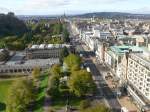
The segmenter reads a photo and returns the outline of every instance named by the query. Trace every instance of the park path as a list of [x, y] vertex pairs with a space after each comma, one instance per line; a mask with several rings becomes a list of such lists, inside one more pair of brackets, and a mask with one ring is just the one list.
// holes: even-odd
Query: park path
[[45, 97], [44, 103], [44, 107], [42, 108], [44, 108], [44, 112], [49, 112], [49, 109], [51, 105], [52, 104], [51, 99], [47, 94]]
[[47, 88], [45, 90], [45, 94], [44, 105], [43, 106], [44, 112], [49, 112], [49, 109], [52, 104], [52, 100], [50, 96], [49, 96], [47, 92], [49, 83], [50, 75], [47, 83]]

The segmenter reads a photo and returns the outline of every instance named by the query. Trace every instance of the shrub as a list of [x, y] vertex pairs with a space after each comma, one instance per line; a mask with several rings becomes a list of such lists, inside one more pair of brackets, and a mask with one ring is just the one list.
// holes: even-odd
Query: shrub
[[87, 108], [91, 105], [89, 100], [83, 100], [82, 102], [81, 100], [80, 106], [80, 110], [83, 110]]

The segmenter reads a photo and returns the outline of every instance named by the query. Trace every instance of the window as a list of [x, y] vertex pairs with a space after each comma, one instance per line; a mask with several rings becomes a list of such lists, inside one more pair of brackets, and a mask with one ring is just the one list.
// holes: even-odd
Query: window
[[150, 86], [150, 84], [147, 84], [147, 86]]
[[146, 96], [150, 95], [148, 94], [150, 93], [145, 93]]
[[147, 81], [150, 82], [150, 79], [148, 77]]
[[149, 92], [149, 90], [150, 89], [146, 88], [146, 91]]
[[148, 72], [148, 77], [150, 77], [150, 72]]

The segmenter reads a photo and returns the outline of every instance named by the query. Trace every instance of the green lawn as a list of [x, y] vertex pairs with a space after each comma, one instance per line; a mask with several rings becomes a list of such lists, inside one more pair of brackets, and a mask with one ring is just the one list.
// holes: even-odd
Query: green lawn
[[[6, 107], [5, 102], [6, 104], [6, 100], [8, 93], [9, 88], [14, 80], [13, 78], [9, 78], [11, 79], [4, 79], [0, 80], [0, 112], [5, 112]], [[40, 78], [41, 82], [40, 84], [40, 88], [37, 101], [36, 103], [35, 110], [34, 112], [43, 112], [43, 106], [42, 108], [44, 101], [45, 92], [48, 82], [48, 77], [49, 76], [45, 75], [44, 76]], [[16, 79], [18, 78], [14, 78]]]
[[40, 85], [40, 89], [38, 94], [38, 98], [36, 102], [35, 109], [34, 107], [34, 112], [43, 112], [43, 108], [44, 100], [46, 92], [45, 93], [48, 83], [48, 75], [44, 75], [44, 76], [40, 78], [41, 82]]
[[[40, 80], [41, 80], [39, 94], [38, 92], [38, 96], [35, 107], [34, 108], [34, 112], [43, 112], [43, 108], [44, 100], [46, 92], [45, 92], [47, 87], [48, 81], [48, 75], [45, 75], [41, 77]], [[6, 99], [8, 92], [9, 88], [14, 80], [15, 79], [9, 79], [11, 80], [7, 79], [6, 80], [4, 79], [2, 80], [0, 80], [0, 112], [5, 112], [5, 107], [6, 107], [5, 105]], [[53, 107], [57, 110], [58, 109], [60, 109], [66, 105], [67, 101], [67, 99], [63, 97], [59, 96], [61, 97], [58, 97], [54, 99], [52, 107]], [[77, 107], [78, 107], [80, 103], [83, 99], [82, 99], [75, 97], [70, 97], [69, 104], [70, 102], [70, 105]]]
[[[67, 98], [63, 97], [56, 97], [58, 98], [54, 98], [53, 101], [52, 107], [56, 110], [62, 109], [61, 108], [66, 106], [67, 102]], [[69, 98], [69, 105], [73, 106], [74, 107], [79, 108], [80, 102], [85, 99], [74, 97], [73, 96]]]
[[7, 94], [8, 94], [9, 87], [10, 87], [13, 81], [14, 80], [10, 80], [6, 79], [8, 80], [2, 79], [4, 80], [0, 80], [0, 112], [1, 112], [5, 111], [5, 107], [7, 106], [5, 106]]

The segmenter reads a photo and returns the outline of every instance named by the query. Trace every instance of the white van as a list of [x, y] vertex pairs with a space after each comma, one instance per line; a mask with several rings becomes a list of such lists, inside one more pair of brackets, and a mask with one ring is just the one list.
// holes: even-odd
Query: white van
[[121, 112], [129, 112], [128, 109], [127, 109], [124, 107], [122, 107], [121, 110]]
[[126, 109], [128, 108], [122, 107], [121, 110], [121, 112], [138, 112], [135, 110], [136, 111], [132, 110], [133, 111]]

